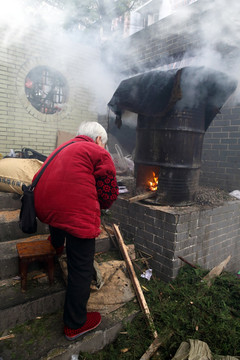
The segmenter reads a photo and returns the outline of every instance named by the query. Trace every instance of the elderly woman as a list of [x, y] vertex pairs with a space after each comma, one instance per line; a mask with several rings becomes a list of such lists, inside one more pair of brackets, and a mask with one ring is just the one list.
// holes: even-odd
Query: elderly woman
[[86, 308], [90, 293], [90, 286], [93, 275], [93, 265], [95, 249], [95, 239], [100, 233], [100, 209], [109, 208], [116, 199], [118, 194], [115, 168], [110, 155], [105, 149], [107, 134], [104, 128], [97, 122], [86, 122], [81, 124], [76, 137], [62, 145], [52, 153], [50, 157], [61, 147], [70, 142], [75, 141], [59, 152], [46, 168], [34, 190], [34, 199], [37, 216], [40, 221], [49, 224], [50, 232], [49, 239], [56, 250], [57, 255], [63, 252], [65, 238], [68, 267], [68, 280], [64, 308], [64, 332], [67, 339], [72, 340], [97, 327], [101, 321], [101, 315], [97, 312], [87, 312]]

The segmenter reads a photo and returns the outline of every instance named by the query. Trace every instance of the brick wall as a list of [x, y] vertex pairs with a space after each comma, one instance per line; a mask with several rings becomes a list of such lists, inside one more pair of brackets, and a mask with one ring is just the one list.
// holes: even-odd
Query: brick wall
[[[91, 60], [97, 58], [98, 52], [94, 49], [69, 39], [63, 39], [59, 38], [59, 34], [53, 35], [44, 33], [42, 29], [36, 28], [17, 40], [12, 40], [7, 44], [3, 28], [0, 37], [0, 153], [7, 155], [12, 147], [15, 150], [21, 150], [22, 147], [29, 147], [47, 155], [56, 147], [56, 141], [57, 131], [62, 130], [75, 134], [80, 122], [84, 120], [97, 120], [97, 115], [92, 106], [93, 96], [89, 91], [85, 80], [85, 75], [89, 68]], [[36, 110], [26, 98], [24, 85], [26, 76], [30, 70], [38, 66], [46, 66], [60, 72], [67, 82], [68, 90], [68, 99], [66, 108], [58, 113], [45, 115]]]
[[[187, 62], [198, 48], [202, 46], [202, 40], [196, 26], [201, 20], [201, 14], [205, 13], [207, 1], [201, 0], [190, 5], [193, 15], [185, 21], [174, 14], [161, 20], [145, 29], [136, 33], [124, 40], [122, 44], [114, 49], [114, 59], [118, 58], [119, 62], [119, 68], [123, 73], [125, 77], [141, 72], [157, 68], [167, 69], [166, 65], [176, 62], [182, 66], [186, 66]], [[203, 159], [201, 178], [201, 183], [207, 185], [219, 187], [228, 191], [239, 189], [240, 179], [240, 101], [238, 94], [232, 101], [228, 101], [222, 109], [221, 114], [217, 115], [206, 132], [203, 146], [202, 161]], [[229, 67], [231, 67], [231, 51], [228, 55], [229, 50], [226, 46], [222, 51], [225, 57], [228, 58]], [[116, 53], [120, 48], [120, 54]]]
[[134, 239], [136, 250], [142, 251], [144, 256], [149, 258], [149, 265], [153, 270], [155, 275], [159, 276], [162, 280], [167, 281], [174, 279], [183, 263], [178, 257], [178, 255], [193, 264], [198, 264], [206, 269], [210, 269], [217, 265], [231, 255], [231, 259], [225, 270], [235, 273], [239, 271], [239, 258], [240, 250], [239, 235], [240, 205], [239, 200], [226, 202], [220, 206], [205, 208], [195, 206], [191, 206], [183, 208], [166, 207], [147, 205], [139, 203], [129, 203], [124, 197], [120, 197], [112, 206], [111, 211], [110, 222], [118, 224], [123, 235], [124, 239]]
[[222, 108], [220, 115], [216, 116], [205, 135], [204, 140], [202, 156], [202, 161], [201, 182], [213, 186], [222, 188], [228, 191], [232, 191], [240, 188], [240, 107], [232, 107], [226, 106]]

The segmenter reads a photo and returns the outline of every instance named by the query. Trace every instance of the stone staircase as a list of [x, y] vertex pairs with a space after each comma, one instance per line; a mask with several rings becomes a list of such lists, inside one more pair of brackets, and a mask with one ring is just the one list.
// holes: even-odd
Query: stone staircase
[[[125, 314], [124, 309], [118, 310], [116, 314], [110, 314], [104, 317], [101, 324], [96, 330], [73, 342], [69, 342], [64, 338], [62, 330], [62, 317], [58, 314], [62, 314], [66, 287], [63, 278], [61, 268], [56, 258], [55, 265], [54, 284], [50, 286], [48, 280], [47, 273], [42, 264], [33, 263], [29, 265], [27, 288], [25, 292], [21, 291], [21, 286], [19, 272], [19, 261], [16, 247], [16, 243], [27, 240], [31, 241], [47, 239], [49, 233], [48, 226], [42, 223], [38, 222], [38, 232], [34, 236], [23, 234], [18, 225], [19, 214], [21, 203], [20, 196], [16, 194], [0, 192], [0, 337], [4, 339], [0, 341], [0, 360], [25, 359], [23, 360], [71, 359], [73, 354], [77, 354], [81, 351], [92, 352], [98, 351], [106, 345], [114, 340], [121, 329], [124, 322], [132, 319], [136, 311], [134, 310], [130, 313]], [[32, 342], [33, 348], [35, 348], [36, 339], [32, 338], [28, 341], [20, 334], [13, 334], [16, 327], [23, 326], [21, 332], [24, 333], [24, 325], [31, 329], [29, 322], [33, 325], [41, 319], [52, 315], [58, 324], [50, 332], [49, 341], [40, 347], [37, 353], [27, 353], [24, 344]], [[96, 240], [96, 252], [107, 252], [111, 249], [113, 245], [107, 233], [103, 232]], [[37, 340], [39, 344], [43, 340], [43, 336]], [[17, 352], [21, 348], [18, 346], [22, 346], [21, 354]]]

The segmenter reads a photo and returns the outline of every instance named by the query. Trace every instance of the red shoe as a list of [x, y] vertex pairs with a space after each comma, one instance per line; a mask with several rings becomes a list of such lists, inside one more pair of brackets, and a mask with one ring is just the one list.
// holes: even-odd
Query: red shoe
[[[63, 254], [64, 248], [64, 244], [63, 246], [56, 248], [53, 246], [56, 252], [56, 255], [61, 256]], [[51, 235], [49, 235], [47, 240], [51, 242], [52, 245], [51, 236]]]
[[86, 333], [96, 328], [101, 322], [101, 316], [99, 312], [88, 312], [87, 315], [87, 319], [85, 323], [81, 328], [75, 329], [71, 329], [66, 326], [64, 326], [64, 330], [65, 336], [67, 340], [73, 340]]

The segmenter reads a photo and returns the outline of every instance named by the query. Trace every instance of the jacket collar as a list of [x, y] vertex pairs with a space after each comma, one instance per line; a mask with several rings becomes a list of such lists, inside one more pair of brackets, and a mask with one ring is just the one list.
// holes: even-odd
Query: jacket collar
[[75, 137], [75, 140], [82, 141], [94, 142], [93, 139], [87, 136], [83, 135], [79, 135]]

